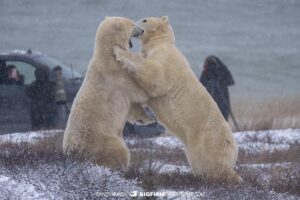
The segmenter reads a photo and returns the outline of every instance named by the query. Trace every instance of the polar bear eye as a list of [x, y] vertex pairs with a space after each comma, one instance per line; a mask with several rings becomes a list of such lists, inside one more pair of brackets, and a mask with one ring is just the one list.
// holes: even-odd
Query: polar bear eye
[[145, 19], [141, 22], [146, 23], [148, 21]]

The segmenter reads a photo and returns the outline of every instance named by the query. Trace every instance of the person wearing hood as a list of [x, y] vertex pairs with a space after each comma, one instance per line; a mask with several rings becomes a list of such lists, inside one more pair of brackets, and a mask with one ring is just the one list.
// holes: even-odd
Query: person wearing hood
[[233, 78], [230, 72], [227, 67], [218, 57], [211, 55], [206, 58], [203, 66], [203, 70], [200, 77], [200, 81], [210, 94], [217, 104], [226, 121], [228, 121], [229, 115], [231, 111], [230, 99], [228, 87], [234, 85], [235, 83]]
[[55, 83], [49, 80], [49, 71], [47, 67], [40, 67], [35, 70], [35, 76], [36, 80], [29, 85], [27, 89], [27, 94], [31, 99], [31, 113], [32, 127], [34, 130], [41, 129], [45, 129], [54, 128], [55, 102]]

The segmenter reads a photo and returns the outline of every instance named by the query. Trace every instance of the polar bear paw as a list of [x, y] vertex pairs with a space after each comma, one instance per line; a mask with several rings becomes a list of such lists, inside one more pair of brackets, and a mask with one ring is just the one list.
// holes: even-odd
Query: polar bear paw
[[125, 69], [129, 72], [136, 72], [137, 68], [136, 62], [135, 59], [135, 55], [130, 52], [123, 49], [118, 46], [114, 46], [113, 48], [115, 57], [117, 62], [118, 62], [122, 65], [119, 66]]

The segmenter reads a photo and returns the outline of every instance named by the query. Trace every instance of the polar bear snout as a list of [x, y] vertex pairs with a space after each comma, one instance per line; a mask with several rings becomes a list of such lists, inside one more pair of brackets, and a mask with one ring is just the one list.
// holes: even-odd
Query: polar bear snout
[[144, 32], [144, 31], [141, 27], [137, 26], [135, 26], [131, 34], [131, 37], [137, 37], [141, 36]]

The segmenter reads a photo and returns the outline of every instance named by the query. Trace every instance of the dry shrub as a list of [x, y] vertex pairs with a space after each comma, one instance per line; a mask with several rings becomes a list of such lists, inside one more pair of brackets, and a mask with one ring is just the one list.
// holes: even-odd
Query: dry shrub
[[131, 165], [135, 166], [139, 166], [141, 167], [145, 161], [148, 161], [154, 158], [155, 158], [156, 161], [160, 161], [162, 163], [171, 163], [175, 165], [188, 165], [188, 164], [184, 151], [180, 148], [179, 147], [175, 148], [167, 148], [157, 145], [156, 145], [151, 142], [140, 140], [140, 141], [132, 145], [128, 145], [129, 148], [131, 152]]
[[[264, 130], [275, 129], [296, 128], [300, 128], [300, 120], [299, 122], [300, 114], [300, 96], [289, 96], [287, 97], [276, 97], [260, 100], [252, 98], [244, 98], [240, 97], [232, 100], [232, 110], [235, 117], [239, 125], [241, 130]], [[230, 123], [234, 131], [236, 131], [231, 119]]]
[[[288, 143], [289, 148], [284, 150], [278, 150], [270, 151], [266, 150], [258, 153], [248, 153], [243, 150], [239, 150], [238, 169], [238, 173], [242, 176], [245, 181], [255, 187], [262, 189], [269, 190], [273, 190], [280, 193], [288, 193], [296, 195], [300, 195], [300, 159], [299, 155], [300, 149], [300, 145], [298, 142]], [[267, 137], [268, 138], [264, 138], [264, 143], [269, 141], [272, 145], [271, 139]], [[253, 136], [250, 141], [254, 142], [259, 140]]]
[[238, 170], [243, 177], [246, 182], [251, 185], [258, 188], [273, 191], [280, 193], [288, 193], [296, 195], [300, 195], [300, 168], [299, 163], [293, 163], [285, 166], [276, 165], [267, 167], [256, 168], [242, 168]]
[[[245, 141], [251, 143], [249, 144], [254, 143], [254, 144], [263, 142], [266, 148], [266, 149], [263, 150], [259, 152], [250, 152], [246, 150], [242, 149], [239, 149], [238, 156], [238, 164], [257, 163], [255, 164], [264, 163], [270, 163], [291, 162], [299, 162], [300, 164], [300, 158], [299, 154], [300, 150], [300, 143], [295, 141], [296, 142], [291, 142], [287, 143], [283, 141], [277, 140], [274, 143], [274, 138], [269, 134], [262, 138], [259, 137], [259, 134], [255, 134], [250, 136], [246, 137]], [[272, 148], [271, 148], [273, 144], [285, 144], [289, 147], [286, 149], [275, 149], [271, 151]], [[268, 147], [269, 144], [271, 147], [269, 148]]]
[[[204, 176], [195, 176], [190, 173], [184, 173], [177, 171], [166, 173], [161, 173], [160, 169], [166, 164], [177, 165], [188, 165], [185, 155], [182, 149], [178, 148], [170, 148], [154, 144], [146, 140], [138, 140], [134, 143], [127, 142], [131, 152], [131, 167], [125, 174], [125, 178], [130, 179], [137, 179], [144, 191], [152, 191], [168, 189], [178, 191], [200, 191], [205, 193], [207, 199], [239, 199], [243, 198], [254, 199], [282, 199], [291, 194], [299, 195], [300, 176], [299, 167], [300, 160], [299, 156], [300, 148], [300, 143], [294, 143], [290, 144], [290, 149], [283, 151], [276, 151], [270, 152], [266, 151], [256, 154], [251, 154], [241, 151], [239, 153], [238, 165], [250, 163], [283, 163], [288, 162], [293, 164], [284, 168], [267, 168], [260, 170], [252, 168], [238, 167], [238, 174], [245, 180], [245, 184], [236, 185], [227, 183], [225, 180], [211, 180]], [[71, 193], [67, 191], [78, 191], [79, 186], [85, 190], [83, 196], [93, 199], [92, 196], [99, 186], [95, 180], [91, 179], [89, 174], [81, 178], [86, 166], [78, 164], [78, 162], [72, 162], [65, 157], [62, 152], [62, 132], [52, 137], [45, 138], [38, 142], [31, 144], [25, 143], [15, 144], [7, 142], [0, 145], [0, 158], [2, 166], [18, 176], [20, 169], [27, 166], [29, 170], [39, 170], [41, 165], [57, 166], [53, 169], [50, 169], [45, 176], [49, 176], [55, 181], [60, 181], [60, 186], [64, 188], [62, 196], [70, 197]], [[67, 169], [73, 172], [72, 177], [78, 177], [73, 182], [70, 175], [66, 182], [61, 179]], [[262, 140], [256, 137], [253, 137], [248, 140], [254, 142]], [[264, 138], [264, 142], [272, 142], [270, 138]], [[275, 194], [269, 191], [275, 191], [282, 194]], [[52, 193], [57, 190], [51, 189]], [[268, 179], [265, 180], [265, 174]]]
[[[24, 142], [18, 143], [9, 142], [0, 143], [0, 173], [8, 177], [12, 177], [12, 180], [21, 183], [25, 183], [31, 187], [33, 186], [41, 196], [37, 199], [103, 199], [127, 199], [130, 197], [105, 197], [97, 196], [98, 193], [109, 193], [118, 192], [127, 193], [132, 190], [137, 191], [141, 191], [135, 180], [126, 180], [120, 172], [112, 171], [92, 164], [79, 155], [65, 156], [62, 151], [62, 132], [54, 136], [44, 138], [35, 143], [28, 143]], [[10, 192], [7, 188], [6, 182], [0, 182], [0, 199], [20, 199], [18, 191]]]
[[[177, 160], [181, 160], [181, 165], [187, 165], [186, 159], [184, 153], [181, 149], [176, 153], [166, 147], [158, 147], [150, 143], [146, 144], [143, 140], [130, 146], [135, 149], [132, 153], [132, 166], [126, 174], [127, 178], [138, 178], [142, 185], [145, 191], [151, 191], [163, 188], [178, 191], [204, 191], [207, 193], [211, 193], [216, 197], [237, 199], [238, 192], [242, 194], [241, 198], [248, 196], [249, 199], [281, 199], [279, 198], [287, 199], [288, 194], [299, 195], [299, 170], [300, 156], [299, 158], [300, 147], [300, 143], [289, 143], [290, 148], [286, 150], [265, 151], [255, 154], [250, 154], [244, 151], [239, 152], [238, 166], [241, 164], [256, 164], [260, 163], [268, 165], [268, 163], [274, 163], [274, 165], [282, 163], [295, 163], [285, 168], [267, 168], [263, 171], [257, 171], [252, 167], [248, 168], [238, 167], [236, 172], [245, 179], [245, 184], [236, 185], [228, 183], [225, 179], [211, 180], [204, 176], [195, 176], [190, 173], [185, 173], [177, 171], [166, 173], [161, 173], [160, 169], [162, 166], [155, 165], [153, 159], [162, 165], [167, 164], [178, 164]], [[263, 138], [251, 137], [248, 142], [261, 142]], [[263, 142], [272, 144], [272, 138], [266, 137]], [[268, 185], [264, 181], [265, 174], [268, 178]], [[278, 194], [270, 192], [271, 191], [279, 192]], [[217, 194], [211, 191], [219, 191]], [[145, 149], [139, 152], [138, 149]]]
[[62, 151], [62, 139], [63, 135], [62, 132], [50, 137], [46, 137], [35, 143], [19, 142], [21, 143], [13, 143], [8, 141], [0, 144], [0, 159], [5, 167], [14, 167], [25, 164], [24, 163], [32, 165], [36, 165], [37, 161], [42, 160], [49, 163], [55, 162], [59, 162], [65, 159], [65, 157]]

